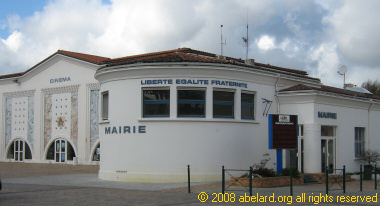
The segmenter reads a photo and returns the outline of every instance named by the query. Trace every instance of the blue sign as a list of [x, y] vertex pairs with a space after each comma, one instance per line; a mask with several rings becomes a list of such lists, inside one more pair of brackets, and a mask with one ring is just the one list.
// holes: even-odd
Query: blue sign
[[318, 118], [324, 118], [333, 119], [337, 119], [337, 113], [323, 112], [318, 111]]
[[50, 79], [50, 83], [59, 83], [64, 82], [71, 81], [71, 78], [69, 77], [64, 77], [60, 78]]

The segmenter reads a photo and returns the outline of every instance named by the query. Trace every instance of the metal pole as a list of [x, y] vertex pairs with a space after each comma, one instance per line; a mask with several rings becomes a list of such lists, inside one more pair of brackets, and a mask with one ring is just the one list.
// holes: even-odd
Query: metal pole
[[326, 166], [325, 172], [326, 172], [325, 176], [326, 180], [326, 195], [328, 195], [328, 177], [329, 179], [328, 174], [328, 166]]
[[362, 171], [363, 173], [362, 169], [362, 165], [360, 165], [360, 191], [362, 191]]
[[375, 179], [374, 177], [375, 181], [375, 190], [377, 190], [377, 166], [375, 163]]
[[346, 189], [346, 182], [345, 169], [345, 165], [343, 165], [343, 193], [345, 193]]
[[252, 177], [253, 173], [252, 175], [253, 171], [252, 165], [250, 168], [249, 175], [250, 179], [249, 177], [249, 188], [250, 196], [252, 196]]
[[222, 194], [226, 193], [225, 192], [225, 170], [223, 165], [222, 167]]
[[187, 165], [188, 175], [188, 193], [191, 193], [190, 179], [190, 165]]
[[294, 168], [290, 167], [290, 195], [293, 196], [293, 169]]

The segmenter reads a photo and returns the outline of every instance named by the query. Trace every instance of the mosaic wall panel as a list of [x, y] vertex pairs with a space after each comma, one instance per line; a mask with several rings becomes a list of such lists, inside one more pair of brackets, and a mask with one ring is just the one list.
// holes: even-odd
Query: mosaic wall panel
[[90, 95], [90, 139], [90, 148], [92, 148], [97, 145], [95, 145], [95, 144], [99, 138], [99, 128], [98, 124], [99, 120], [99, 90], [91, 90]]
[[43, 89], [42, 91], [44, 95], [45, 100], [44, 109], [44, 146], [46, 147], [50, 140], [54, 137], [60, 136], [58, 135], [64, 136], [63, 135], [74, 143], [73, 147], [76, 147], [78, 138], [78, 91], [79, 85], [72, 85], [65, 87], [51, 88]]
[[44, 113], [44, 147], [46, 147], [48, 143], [51, 138], [52, 132], [51, 128], [52, 122], [52, 116], [51, 118], [52, 112], [52, 94], [46, 94], [45, 96]]
[[34, 147], [34, 97], [28, 97], [28, 132], [27, 136], [28, 142], [30, 143], [29, 147], [30, 146], [32, 150]]
[[71, 93], [71, 137], [75, 145], [79, 145], [77, 144], [78, 140], [78, 92], [75, 92]]
[[7, 146], [10, 142], [12, 137], [12, 98], [6, 98], [6, 110], [5, 127], [5, 143]]

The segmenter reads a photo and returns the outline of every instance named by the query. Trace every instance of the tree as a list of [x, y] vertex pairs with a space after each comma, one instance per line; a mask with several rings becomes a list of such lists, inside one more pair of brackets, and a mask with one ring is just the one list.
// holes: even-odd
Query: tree
[[378, 163], [376, 162], [380, 161], [380, 155], [379, 151], [375, 150], [374, 150], [369, 149], [365, 151], [363, 155], [363, 161], [365, 161], [368, 165], [372, 165]]
[[362, 84], [362, 88], [364, 88], [371, 92], [372, 93], [376, 95], [380, 95], [380, 82], [377, 80], [368, 80]]

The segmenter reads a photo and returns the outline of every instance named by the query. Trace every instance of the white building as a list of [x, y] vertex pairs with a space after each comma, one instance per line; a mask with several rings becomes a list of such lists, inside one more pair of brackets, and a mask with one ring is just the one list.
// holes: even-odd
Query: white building
[[107, 58], [64, 51], [58, 51], [25, 72], [0, 76], [1, 114], [0, 123], [1, 127], [0, 140], [0, 161], [49, 162], [65, 163], [79, 160], [79, 164], [89, 164], [97, 161], [99, 154], [97, 153], [99, 145], [98, 120], [98, 106], [99, 84], [94, 77], [96, 71]]
[[[305, 173], [321, 173], [326, 168], [342, 168], [345, 164], [348, 171], [359, 171], [361, 153], [368, 148], [377, 149], [380, 145], [380, 129], [377, 125], [380, 120], [380, 97], [355, 91], [324, 86], [319, 79], [308, 76], [305, 71], [283, 68], [257, 62], [220, 56], [186, 48], [113, 59], [62, 51], [58, 52], [24, 73], [0, 76], [2, 118], [1, 149], [1, 161], [64, 162], [78, 157], [79, 164], [90, 164], [99, 150], [99, 137], [101, 144], [101, 153], [99, 177], [108, 180], [146, 182], [170, 182], [187, 181], [187, 165], [191, 166], [191, 181], [221, 180], [221, 167], [240, 169], [246, 169], [263, 159], [271, 159], [266, 166], [276, 168], [276, 151], [268, 149], [268, 114], [291, 114], [298, 115], [299, 131], [298, 150], [283, 150], [283, 167], [296, 166]], [[72, 145], [62, 150], [62, 143]], [[26, 146], [19, 148], [20, 143], [28, 145], [30, 152]]]

